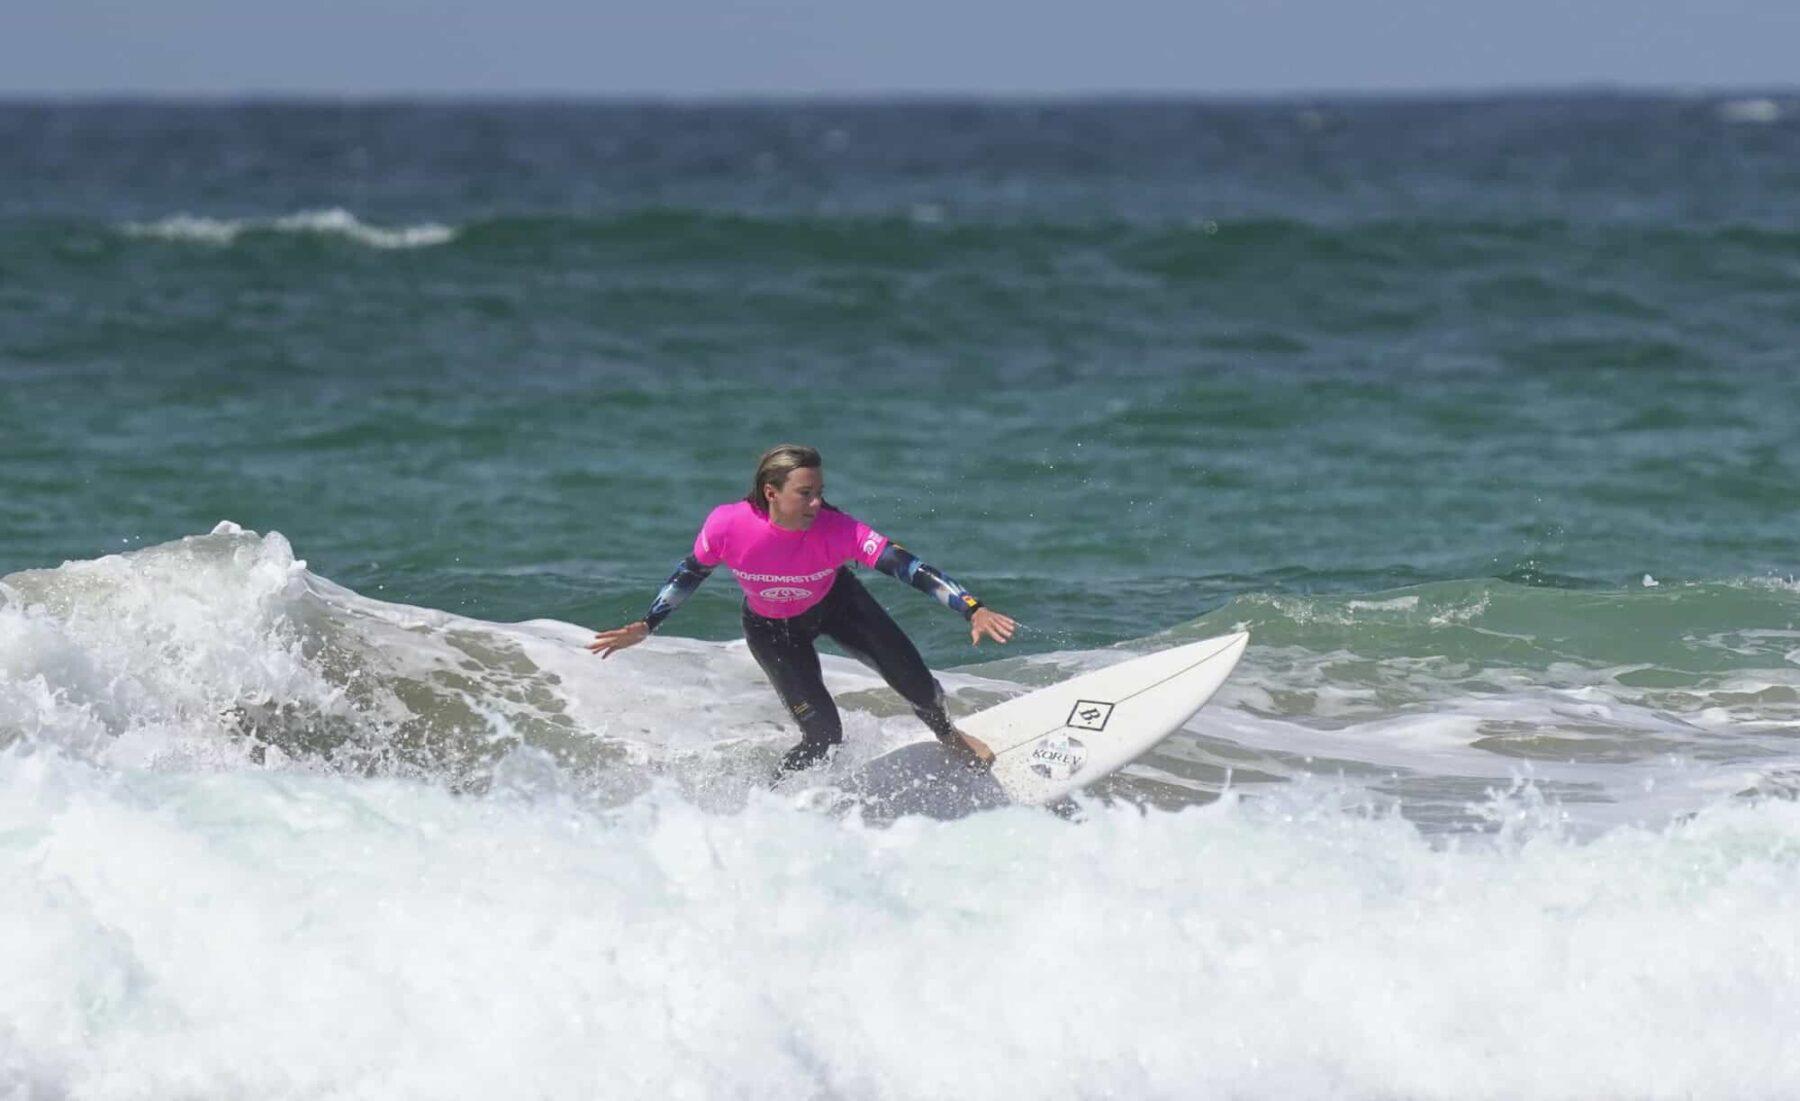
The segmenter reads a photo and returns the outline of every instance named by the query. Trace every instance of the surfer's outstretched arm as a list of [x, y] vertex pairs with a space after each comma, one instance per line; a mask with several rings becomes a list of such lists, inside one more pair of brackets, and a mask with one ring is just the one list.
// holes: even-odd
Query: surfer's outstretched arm
[[642, 641], [688, 598], [713, 571], [714, 566], [703, 564], [692, 554], [681, 561], [652, 602], [644, 618], [619, 628], [597, 633], [587, 648], [603, 657]]
[[890, 539], [875, 562], [875, 568], [917, 589], [960, 614], [972, 624], [972, 640], [977, 644], [984, 635], [1000, 642], [1008, 641], [1017, 625], [1013, 620], [988, 608], [958, 583]]
[[649, 630], [653, 631], [692, 594], [716, 567], [702, 563], [691, 553], [679, 563], [652, 602], [644, 620]]
[[970, 619], [983, 604], [959, 584], [897, 543], [889, 541], [875, 562], [875, 568], [915, 588], [962, 615], [966, 619]]

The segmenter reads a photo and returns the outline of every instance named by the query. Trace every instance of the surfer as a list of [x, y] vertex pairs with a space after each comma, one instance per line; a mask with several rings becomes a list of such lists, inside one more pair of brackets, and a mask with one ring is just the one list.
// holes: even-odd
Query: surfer
[[1004, 644], [1017, 628], [1014, 620], [987, 607], [956, 582], [866, 525], [825, 503], [821, 455], [812, 447], [782, 443], [762, 455], [749, 493], [743, 499], [716, 507], [702, 524], [691, 553], [676, 568], [640, 620], [596, 635], [587, 649], [604, 657], [645, 640], [722, 562], [732, 570], [745, 594], [742, 621], [750, 651], [799, 725], [803, 737], [783, 758], [777, 777], [818, 763], [842, 738], [841, 718], [824, 684], [815, 642], [822, 634], [880, 674], [949, 749], [977, 767], [991, 763], [994, 754], [980, 740], [957, 730], [945, 710], [943, 692], [912, 642], [848, 569], [850, 561], [872, 566], [939, 600], [969, 621], [973, 645], [987, 637]]

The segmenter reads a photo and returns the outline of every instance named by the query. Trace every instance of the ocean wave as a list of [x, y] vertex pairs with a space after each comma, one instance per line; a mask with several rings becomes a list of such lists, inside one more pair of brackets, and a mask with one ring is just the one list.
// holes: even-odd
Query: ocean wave
[[1119, 256], [1146, 270], [1188, 274], [1194, 256], [1236, 255], [1241, 250], [1278, 248], [1326, 261], [1386, 265], [1406, 256], [1416, 262], [1467, 263], [1523, 249], [1554, 249], [1567, 242], [1597, 239], [1688, 247], [1697, 242], [1791, 255], [1800, 248], [1800, 234], [1784, 224], [1733, 222], [1683, 224], [1585, 221], [1551, 218], [1480, 219], [1372, 217], [1332, 222], [1280, 217], [1119, 219], [1115, 218], [961, 217], [939, 207], [908, 207], [888, 213], [834, 213], [814, 211], [749, 211], [700, 207], [646, 206], [581, 213], [489, 215], [451, 226], [430, 222], [390, 229], [371, 226], [343, 208], [303, 211], [283, 216], [216, 218], [181, 213], [150, 222], [127, 222], [120, 228], [131, 236], [225, 244], [256, 232], [336, 234], [376, 247], [419, 247], [465, 240], [494, 245], [586, 242], [650, 248], [669, 258], [730, 255], [753, 246], [851, 259], [866, 251], [896, 258], [1008, 247], [1120, 248]]
[[[332, 238], [379, 250], [442, 250], [442, 257], [599, 273], [608, 285], [647, 286], [664, 295], [672, 271], [698, 311], [708, 311], [717, 294], [739, 302], [747, 283], [783, 298], [841, 294], [846, 271], [875, 280], [931, 276], [908, 292], [979, 308], [989, 324], [1015, 323], [1041, 333], [1046, 309], [1060, 317], [1090, 310], [1095, 321], [1120, 317], [1122, 302], [1206, 288], [1218, 313], [1256, 319], [1237, 328], [1209, 321], [1196, 338], [1221, 351], [1291, 354], [1306, 351], [1312, 341], [1284, 323], [1296, 288], [1366, 284], [1371, 292], [1309, 321], [1309, 328], [1393, 334], [1439, 323], [1443, 311], [1472, 310], [1496, 322], [1581, 315], [1629, 322], [1633, 331], [1678, 316], [1695, 280], [1749, 294], [1779, 293], [1792, 284], [1800, 234], [1781, 225], [1597, 223], [1539, 219], [1469, 221], [1383, 218], [1331, 223], [1284, 218], [1120, 220], [960, 219], [952, 212], [930, 221], [903, 210], [886, 217], [648, 207], [630, 210], [478, 217], [453, 225], [371, 226], [342, 208], [268, 217], [218, 218], [185, 214], [109, 228], [102, 234], [129, 242], [174, 242], [246, 249], [259, 239]], [[1561, 369], [1574, 361], [1646, 368], [1702, 362], [1689, 341], [1613, 335], [1571, 340], [1551, 333], [1512, 352], [1525, 365]], [[22, 223], [7, 230], [16, 250], [100, 249], [87, 222]], [[1588, 266], [1595, 256], [1618, 258], [1617, 278], [1600, 288]]]
[[[485, 790], [514, 750], [543, 753], [589, 790], [633, 796], [658, 777], [678, 775], [695, 796], [737, 801], [768, 776], [790, 736], [779, 725], [783, 713], [744, 647], [656, 638], [624, 662], [598, 662], [582, 648], [588, 633], [563, 623], [492, 624], [429, 609], [368, 599], [308, 571], [279, 532], [261, 536], [226, 522], [204, 536], [0, 579], [0, 742], [44, 743], [109, 766], [222, 771], [263, 768], [428, 778], [462, 790]], [[865, 751], [904, 744], [908, 719], [884, 740], [879, 706], [850, 720]], [[827, 683], [847, 693], [879, 683], [853, 662], [832, 658]], [[704, 696], [688, 689], [696, 678], [710, 683]]]
[[[225, 524], [205, 536], [0, 579], [0, 743], [47, 745], [107, 768], [406, 777], [478, 794], [545, 764], [558, 785], [617, 803], [667, 782], [710, 810], [742, 808], [795, 735], [744, 645], [658, 636], [619, 661], [594, 661], [583, 628], [547, 620], [504, 625], [362, 596], [307, 570], [280, 534], [259, 535]], [[1247, 627], [1254, 643], [1238, 673], [1186, 729], [1101, 789], [1106, 796], [1176, 805], [1208, 802], [1227, 790], [1268, 789], [1321, 774], [1343, 776], [1438, 832], [1486, 828], [1472, 807], [1488, 789], [1528, 777], [1591, 831], [1674, 817], [1767, 785], [1800, 765], [1788, 738], [1800, 714], [1800, 638], [1790, 591], [1754, 585], [1664, 585], [1604, 592], [1526, 587], [1489, 579], [1425, 584], [1398, 591], [1329, 597], [1250, 593], [1174, 631], [1117, 648], [1016, 656], [939, 674], [958, 714], [1143, 650]], [[923, 734], [911, 712], [863, 666], [828, 655], [826, 680], [844, 708], [848, 737], [824, 784]]]
[[131, 237], [230, 246], [246, 235], [271, 233], [335, 236], [377, 249], [408, 249], [444, 245], [456, 239], [457, 229], [432, 222], [397, 228], [384, 228], [367, 224], [345, 209], [331, 208], [268, 218], [220, 219], [179, 213], [153, 222], [126, 223], [121, 230]]
[[665, 787], [609, 809], [554, 794], [459, 798], [430, 785], [327, 777], [109, 772], [48, 752], [0, 753], [0, 1003], [0, 1089], [49, 1094], [707, 1096], [1283, 1096], [1407, 1097], [1768, 1096], [1800, 1091], [1800, 1067], [1790, 1055], [1800, 1009], [1791, 976], [1800, 968], [1800, 806], [1786, 799], [1714, 808], [1682, 823], [1573, 842], [1529, 787], [1488, 802], [1500, 832], [1446, 847], [1328, 783], [1168, 814], [1090, 805], [1079, 823], [1016, 807], [949, 824], [912, 819], [881, 830], [800, 811], [765, 793], [732, 814], [711, 814]]

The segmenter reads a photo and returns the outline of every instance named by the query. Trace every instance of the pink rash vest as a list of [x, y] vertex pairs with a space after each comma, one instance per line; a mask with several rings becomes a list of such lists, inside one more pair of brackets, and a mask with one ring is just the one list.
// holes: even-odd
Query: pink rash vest
[[696, 537], [692, 555], [705, 567], [722, 563], [731, 569], [745, 593], [750, 611], [768, 618], [785, 619], [800, 615], [823, 599], [832, 587], [838, 567], [852, 560], [873, 567], [889, 540], [859, 520], [829, 507], [821, 508], [810, 528], [795, 532], [777, 526], [745, 500], [719, 506], [710, 513]]

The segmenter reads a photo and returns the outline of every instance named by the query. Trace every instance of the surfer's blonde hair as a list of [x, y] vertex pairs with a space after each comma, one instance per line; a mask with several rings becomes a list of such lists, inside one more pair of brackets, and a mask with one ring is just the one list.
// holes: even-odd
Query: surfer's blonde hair
[[782, 489], [788, 476], [797, 469], [818, 469], [822, 467], [821, 454], [814, 448], [803, 444], [781, 443], [767, 450], [760, 458], [750, 490], [745, 498], [759, 513], [768, 514], [768, 505], [765, 495], [765, 486], [771, 486], [778, 491]]

